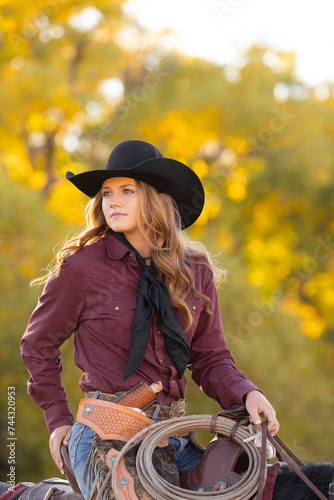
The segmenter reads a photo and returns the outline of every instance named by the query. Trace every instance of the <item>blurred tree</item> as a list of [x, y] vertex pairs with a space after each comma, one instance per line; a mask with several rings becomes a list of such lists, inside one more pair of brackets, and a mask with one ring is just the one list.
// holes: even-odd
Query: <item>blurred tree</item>
[[[29, 187], [15, 182], [0, 184], [0, 246], [1, 258], [0, 262], [1, 292], [0, 308], [1, 330], [0, 371], [1, 388], [0, 395], [0, 417], [1, 443], [7, 443], [8, 432], [7, 427], [7, 387], [15, 387], [15, 417], [14, 422], [16, 442], [16, 480], [27, 480], [33, 476], [37, 480], [51, 468], [48, 451], [48, 434], [44, 421], [43, 412], [27, 397], [26, 384], [28, 373], [20, 357], [20, 340], [28, 319], [35, 306], [42, 289], [29, 288], [29, 281], [42, 273], [52, 258], [52, 248], [65, 238], [66, 234], [71, 228], [64, 223], [60, 224], [59, 219], [55, 214], [51, 214], [45, 210], [45, 203], [41, 193], [33, 190]], [[8, 448], [2, 445], [0, 451], [0, 480], [7, 481], [8, 465]], [[65, 355], [71, 356], [72, 352], [65, 349]], [[70, 373], [73, 378], [73, 364]]]
[[[3, 184], [1, 202], [1, 279], [2, 285], [1, 338], [6, 348], [0, 352], [0, 363], [3, 374], [0, 401], [6, 408], [6, 386], [15, 384], [18, 395], [17, 432], [21, 434], [17, 480], [37, 479], [57, 473], [49, 454], [42, 412], [25, 395], [26, 372], [19, 357], [19, 341], [39, 293], [28, 288], [28, 283], [51, 258], [52, 247], [82, 221], [83, 196], [64, 180], [65, 172], [104, 167], [109, 151], [121, 140], [135, 138], [151, 141], [166, 155], [188, 163], [202, 179], [206, 192], [206, 204], [202, 215], [189, 232], [221, 256], [220, 264], [228, 268], [229, 278], [220, 291], [221, 308], [228, 341], [240, 367], [268, 396], [276, 408], [282, 424], [282, 434], [303, 458], [334, 460], [331, 440], [324, 429], [332, 414], [334, 398], [331, 388], [333, 377], [334, 304], [333, 167], [333, 96], [307, 87], [294, 77], [294, 54], [250, 47], [240, 67], [223, 67], [166, 50], [164, 33], [158, 38], [144, 31], [123, 12], [123, 1], [108, 2], [101, 0], [90, 2], [44, 0], [38, 4], [2, 2], [0, 69], [0, 158]], [[81, 394], [78, 385], [79, 373], [71, 360], [71, 341], [63, 349], [65, 369], [64, 382], [74, 411]], [[189, 382], [189, 412], [216, 412], [218, 407]], [[6, 420], [2, 417], [2, 434], [6, 434]], [[2, 451], [2, 460], [6, 471], [6, 452]]]

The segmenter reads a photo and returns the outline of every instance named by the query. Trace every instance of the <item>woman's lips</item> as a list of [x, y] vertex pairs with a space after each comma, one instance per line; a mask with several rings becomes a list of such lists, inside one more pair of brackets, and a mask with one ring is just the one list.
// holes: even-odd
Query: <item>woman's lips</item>
[[119, 217], [127, 215], [122, 213], [116, 212], [111, 214], [111, 218]]

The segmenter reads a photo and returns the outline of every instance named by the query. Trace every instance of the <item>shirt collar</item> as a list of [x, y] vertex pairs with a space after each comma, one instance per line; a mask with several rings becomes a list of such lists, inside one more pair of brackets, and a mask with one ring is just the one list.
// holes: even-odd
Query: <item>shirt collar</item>
[[116, 260], [122, 259], [126, 254], [130, 252], [130, 249], [126, 247], [123, 243], [119, 241], [117, 237], [113, 234], [111, 230], [106, 234], [105, 238], [107, 254], [108, 254], [109, 258]]

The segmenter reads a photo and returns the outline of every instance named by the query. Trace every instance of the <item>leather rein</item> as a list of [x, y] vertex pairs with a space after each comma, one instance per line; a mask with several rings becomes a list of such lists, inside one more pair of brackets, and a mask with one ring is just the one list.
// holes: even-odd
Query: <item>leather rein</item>
[[291, 470], [293, 470], [314, 493], [319, 498], [322, 500], [334, 500], [334, 473], [333, 471], [332, 481], [329, 485], [328, 498], [313, 484], [299, 468], [305, 465], [288, 447], [278, 435], [272, 436], [268, 430], [267, 421], [262, 421], [262, 438], [261, 461], [261, 470], [259, 486], [256, 500], [262, 500], [266, 481], [266, 440], [268, 439], [275, 449], [280, 460], [286, 462]]

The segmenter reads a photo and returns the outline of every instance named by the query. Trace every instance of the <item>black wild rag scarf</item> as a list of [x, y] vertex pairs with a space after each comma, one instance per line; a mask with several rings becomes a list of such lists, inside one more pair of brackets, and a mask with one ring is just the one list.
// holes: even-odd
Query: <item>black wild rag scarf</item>
[[163, 334], [166, 348], [170, 358], [177, 370], [180, 378], [182, 377], [189, 362], [189, 357], [190, 351], [188, 342], [168, 298], [168, 291], [166, 285], [162, 281], [157, 279], [158, 270], [151, 259], [151, 266], [146, 265], [145, 260], [138, 252], [128, 241], [122, 233], [113, 232], [118, 239], [126, 246], [133, 251], [136, 256], [138, 265], [142, 272], [137, 288], [139, 293], [132, 328], [132, 342], [128, 361], [124, 377], [124, 381], [137, 370], [139, 369], [144, 359], [149, 338], [150, 324], [153, 312], [152, 303], [155, 307], [158, 325]]

